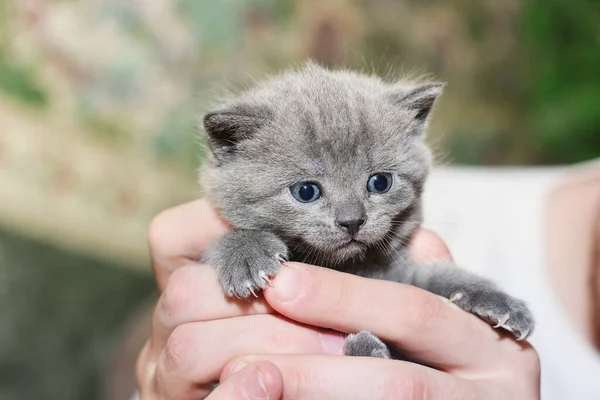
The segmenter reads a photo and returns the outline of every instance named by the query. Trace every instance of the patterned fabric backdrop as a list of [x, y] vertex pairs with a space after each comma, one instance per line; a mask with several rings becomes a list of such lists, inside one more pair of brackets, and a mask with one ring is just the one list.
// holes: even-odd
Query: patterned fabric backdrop
[[[169, 205], [193, 199], [200, 194], [194, 174], [201, 158], [197, 125], [198, 116], [220, 88], [242, 88], [254, 79], [310, 57], [328, 66], [349, 66], [390, 76], [405, 71], [430, 74], [449, 83], [434, 119], [431, 139], [442, 161], [499, 164], [569, 161], [600, 155], [597, 131], [600, 102], [594, 96], [600, 86], [597, 71], [600, 65], [597, 29], [598, 8], [585, 1], [573, 1], [565, 8], [559, 0], [453, 1], [383, 0], [232, 0], [210, 1], [188, 0], [21, 0], [0, 2], [0, 223], [22, 232], [100, 256], [137, 263], [145, 260], [145, 231], [152, 216]], [[561, 46], [557, 32], [567, 32], [578, 47]], [[563, 48], [571, 63], [565, 64], [551, 48]], [[565, 140], [564, 131], [582, 140]], [[549, 47], [547, 38], [553, 38], [556, 47]]]

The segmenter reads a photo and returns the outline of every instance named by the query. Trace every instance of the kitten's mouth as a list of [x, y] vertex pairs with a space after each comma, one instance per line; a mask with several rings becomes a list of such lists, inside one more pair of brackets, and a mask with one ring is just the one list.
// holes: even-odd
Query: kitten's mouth
[[338, 246], [336, 250], [338, 250], [350, 248], [355, 248], [360, 247], [358, 248], [362, 248], [366, 245], [363, 242], [359, 241], [354, 238], [353, 238]]

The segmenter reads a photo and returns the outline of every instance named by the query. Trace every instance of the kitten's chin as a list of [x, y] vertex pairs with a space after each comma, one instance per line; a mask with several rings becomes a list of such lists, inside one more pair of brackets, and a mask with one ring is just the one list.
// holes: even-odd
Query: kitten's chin
[[366, 255], [368, 248], [367, 244], [354, 240], [337, 241], [325, 243], [321, 242], [317, 243], [312, 243], [302, 240], [295, 242], [293, 246], [298, 252], [298, 261], [334, 268], [351, 260], [357, 261], [361, 259]]
[[336, 263], [343, 263], [352, 260], [358, 260], [363, 258], [366, 254], [368, 246], [364, 243], [353, 239], [339, 245], [334, 249], [329, 251], [333, 262]]

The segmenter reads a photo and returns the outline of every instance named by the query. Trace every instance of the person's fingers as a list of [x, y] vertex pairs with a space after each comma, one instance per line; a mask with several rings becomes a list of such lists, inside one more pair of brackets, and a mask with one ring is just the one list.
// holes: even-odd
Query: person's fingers
[[282, 399], [283, 391], [283, 378], [280, 371], [272, 363], [263, 361], [248, 365], [235, 372], [219, 385], [206, 399], [211, 400], [278, 400]]
[[215, 269], [211, 266], [198, 264], [180, 267], [171, 274], [165, 288], [158, 301], [153, 317], [151, 347], [153, 353], [161, 351], [171, 333], [177, 326], [191, 322], [198, 322], [258, 314], [274, 313], [273, 309], [267, 305], [262, 296], [252, 301], [236, 300], [226, 297], [219, 283]]
[[328, 331], [318, 331], [310, 327], [303, 326], [278, 316], [264, 314], [204, 322], [197, 322], [178, 326], [170, 336], [164, 349], [158, 358], [155, 379], [161, 395], [166, 399], [191, 399], [207, 393], [212, 389], [212, 382], [217, 381], [224, 366], [232, 359], [249, 354], [288, 354], [295, 353], [318, 354], [342, 354], [343, 338], [341, 334]]
[[414, 359], [436, 367], [444, 368], [469, 369], [484, 366], [488, 367], [504, 360], [528, 346], [506, 338], [473, 315], [465, 312], [435, 295], [413, 286], [386, 281], [366, 278], [298, 263], [288, 263], [278, 274], [272, 287], [266, 288], [265, 297], [275, 310], [291, 319], [304, 323], [352, 333], [366, 329]]
[[148, 232], [148, 241], [152, 265], [160, 292], [164, 289], [169, 275], [176, 268], [198, 261], [206, 247], [229, 229], [227, 224], [206, 200], [201, 199], [172, 208], [164, 211], [153, 219]]
[[141, 400], [148, 398], [145, 394], [151, 392], [153, 387], [152, 383], [152, 379], [154, 375], [155, 364], [149, 360], [149, 351], [150, 345], [149, 341], [147, 341], [140, 352], [140, 353], [136, 362], [135, 370], [136, 380]]
[[434, 261], [452, 261], [452, 257], [450, 251], [441, 237], [431, 230], [421, 228], [416, 232], [411, 241], [410, 246], [412, 258], [417, 262], [425, 264]]
[[236, 367], [226, 366], [221, 377], [227, 379], [231, 370], [239, 367], [245, 363], [254, 363], [260, 361], [268, 361], [273, 363], [283, 376], [283, 399], [326, 399], [330, 400], [375, 399], [385, 400], [394, 399], [412, 400], [431, 399], [491, 400], [508, 398], [499, 384], [497, 393], [493, 394], [476, 383], [458, 378], [446, 373], [413, 363], [369, 357], [345, 357], [325, 355], [259, 355], [242, 357], [231, 362]]

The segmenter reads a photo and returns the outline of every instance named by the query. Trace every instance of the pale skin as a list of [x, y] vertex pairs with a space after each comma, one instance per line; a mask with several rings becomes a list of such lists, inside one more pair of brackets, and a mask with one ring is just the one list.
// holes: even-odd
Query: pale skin
[[[152, 334], [139, 356], [136, 371], [141, 400], [167, 399], [391, 399], [539, 399], [540, 368], [537, 352], [528, 344], [516, 342], [509, 336], [434, 295], [412, 286], [364, 278], [304, 264], [286, 263], [263, 296], [250, 302], [229, 300], [224, 296], [213, 266], [194, 264], [208, 245], [229, 229], [206, 201], [199, 200], [163, 212], [153, 221], [148, 235], [153, 267], [159, 289], [162, 293], [154, 312]], [[339, 332], [355, 332], [366, 328], [409, 357], [432, 368], [413, 363], [383, 359], [341, 356], [343, 339]], [[438, 236], [422, 229], [416, 236], [412, 247], [415, 257], [425, 259], [452, 259], [447, 248]], [[219, 380], [221, 385], [211, 392], [213, 382]]]
[[576, 329], [591, 342], [593, 335], [593, 327], [597, 322], [590, 318], [592, 309], [590, 277], [592, 268], [600, 268], [600, 265], [594, 265], [592, 254], [598, 238], [595, 233], [599, 223], [600, 191], [600, 165], [596, 164], [573, 170], [549, 195], [547, 206], [547, 218], [546, 255], [548, 276], [553, 289], [560, 299]]

